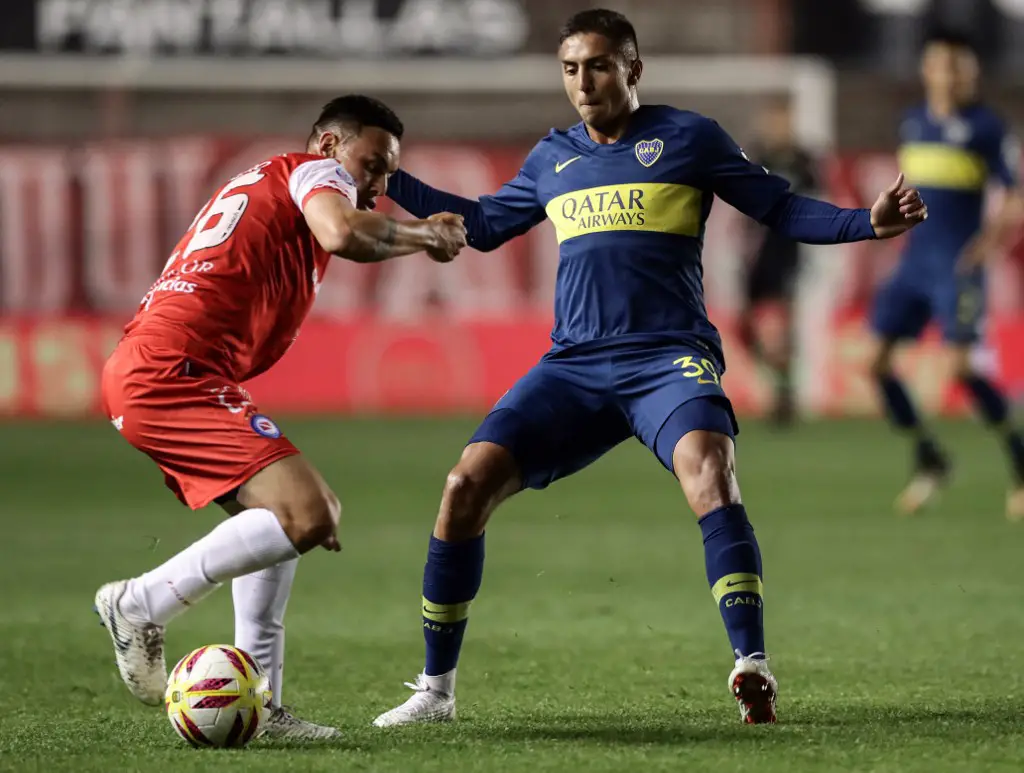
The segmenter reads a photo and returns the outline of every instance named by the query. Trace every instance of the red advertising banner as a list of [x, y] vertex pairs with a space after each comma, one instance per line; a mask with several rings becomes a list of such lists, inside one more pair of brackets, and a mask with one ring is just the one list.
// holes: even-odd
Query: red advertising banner
[[[343, 321], [312, 319], [279, 365], [246, 384], [258, 406], [265, 411], [284, 413], [368, 412], [373, 413], [484, 413], [547, 350], [550, 321], [544, 317], [515, 321], [455, 321], [440, 319], [398, 324], [369, 317]], [[0, 323], [0, 415], [69, 417], [100, 414], [100, 375], [104, 361], [120, 336], [121, 325], [109, 319], [81, 317], [6, 320]], [[867, 369], [867, 339], [862, 315], [852, 315], [833, 326], [834, 347], [825, 366], [827, 402], [815, 407], [816, 412], [837, 416], [876, 415], [877, 405]], [[934, 336], [905, 353], [900, 366], [925, 411], [936, 413], [962, 413], [967, 409], [962, 394], [942, 382], [942, 354]], [[723, 383], [739, 414], [762, 414], [770, 396], [770, 384], [727, 332], [725, 336], [729, 365]], [[1024, 317], [1001, 319], [993, 327], [993, 350], [997, 353], [1000, 378], [1016, 396], [1024, 393]]]
[[[113, 142], [64, 148], [0, 146], [0, 414], [69, 417], [98, 411], [99, 369], [143, 295], [164, 264], [169, 250], [210, 194], [225, 179], [272, 154], [292, 148], [288, 141], [194, 137]], [[558, 249], [548, 223], [489, 254], [466, 251], [452, 264], [440, 266], [419, 255], [371, 267], [336, 260], [326, 275], [312, 316], [282, 363], [249, 384], [255, 400], [267, 411], [362, 411], [481, 412], [491, 405], [547, 349]], [[809, 412], [842, 415], [872, 414], [878, 411], [866, 372], [867, 337], [863, 310], [874, 289], [893, 267], [901, 244], [897, 241], [826, 247], [814, 255], [801, 292], [807, 307], [798, 319], [800, 400]], [[761, 413], [771, 393], [771, 383], [730, 335], [741, 297], [739, 277], [751, 248], [746, 220], [718, 201], [709, 220], [705, 252], [705, 291], [712, 319], [723, 331], [728, 363], [725, 384], [740, 413]], [[437, 186], [472, 198], [494, 190], [517, 172], [525, 147], [410, 146], [403, 151], [403, 166]], [[1017, 395], [1024, 391], [1024, 274], [1019, 243], [993, 269], [989, 303], [993, 319], [986, 351], [998, 376]], [[831, 160], [827, 197], [844, 205], [864, 205], [892, 180], [895, 169], [891, 156], [880, 154]], [[941, 362], [934, 340], [904, 354], [903, 365], [927, 410], [962, 411], [962, 400], [940, 386]]]

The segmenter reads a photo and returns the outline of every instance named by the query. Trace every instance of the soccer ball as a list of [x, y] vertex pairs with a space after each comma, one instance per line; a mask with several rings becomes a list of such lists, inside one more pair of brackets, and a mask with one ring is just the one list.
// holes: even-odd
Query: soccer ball
[[242, 747], [255, 737], [264, 726], [271, 713], [271, 691], [268, 678], [263, 668], [245, 651], [229, 645], [208, 645], [195, 650], [180, 660], [169, 676], [165, 697], [165, 706], [170, 723], [178, 735], [194, 747]]

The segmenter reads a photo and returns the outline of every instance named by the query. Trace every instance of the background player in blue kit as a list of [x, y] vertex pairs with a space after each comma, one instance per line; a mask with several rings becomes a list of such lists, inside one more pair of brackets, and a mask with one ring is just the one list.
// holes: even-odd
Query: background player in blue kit
[[[926, 95], [925, 104], [910, 111], [902, 123], [899, 165], [909, 181], [921, 188], [931, 215], [926, 225], [910, 233], [897, 269], [875, 297], [871, 323], [875, 336], [872, 369], [892, 424], [912, 435], [915, 443], [914, 468], [910, 483], [897, 499], [897, 508], [911, 514], [927, 503], [947, 480], [950, 465], [947, 456], [922, 422], [902, 382], [893, 372], [893, 354], [898, 341], [917, 338], [930, 320], [939, 325], [948, 354], [949, 372], [965, 386], [982, 416], [1005, 440], [1014, 480], [1007, 502], [1007, 516], [1014, 520], [1024, 518], [1024, 439], [1010, 423], [1007, 402], [997, 386], [971, 366], [970, 347], [979, 339], [985, 308], [984, 263], [996, 256], [1021, 216], [1022, 200], [1017, 181], [1018, 154], [1016, 145], [997, 116], [978, 101], [979, 61], [966, 39], [947, 33], [937, 33], [927, 41], [922, 54], [921, 73]], [[993, 181], [1006, 189], [1004, 202], [990, 223], [983, 224], [986, 186]]]
[[391, 179], [387, 195], [417, 217], [452, 211], [464, 217], [470, 246], [488, 251], [548, 218], [553, 223], [560, 248], [551, 350], [493, 407], [447, 478], [424, 570], [422, 611], [427, 660], [408, 701], [374, 720], [380, 726], [453, 719], [456, 667], [471, 603], [482, 582], [485, 524], [499, 503], [524, 488], [540, 489], [583, 468], [632, 435], [641, 440], [678, 479], [703, 533], [708, 579], [736, 657], [728, 683], [746, 723], [774, 723], [777, 685], [764, 658], [761, 555], [741, 499], [734, 466], [735, 417], [721, 385], [724, 362], [719, 335], [708, 319], [703, 298], [701, 252], [706, 220], [715, 195], [791, 238], [822, 244], [896, 236], [922, 221], [927, 214], [917, 191], [903, 187], [901, 176], [870, 209], [843, 209], [791, 193], [785, 180], [750, 162], [718, 124], [700, 115], [664, 106], [639, 106], [636, 88], [642, 72], [634, 28], [620, 13], [592, 9], [573, 16], [562, 29], [559, 55], [566, 92], [583, 121], [567, 131], [552, 131], [530, 152], [518, 176], [493, 195], [472, 201], [439, 191], [399, 171]]

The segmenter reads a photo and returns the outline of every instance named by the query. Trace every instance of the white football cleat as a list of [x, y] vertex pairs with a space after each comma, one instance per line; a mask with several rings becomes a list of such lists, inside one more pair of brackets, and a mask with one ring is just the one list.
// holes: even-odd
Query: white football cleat
[[927, 506], [935, 502], [948, 482], [947, 473], [926, 470], [917, 472], [905, 488], [896, 499], [895, 506], [900, 514], [908, 516], [919, 513]]
[[746, 724], [772, 724], [776, 722], [776, 701], [778, 689], [777, 681], [768, 668], [766, 656], [762, 653], [751, 653], [761, 657], [744, 656], [737, 650], [735, 667], [729, 676], [728, 685], [740, 708], [741, 718]]
[[260, 737], [276, 740], [314, 741], [335, 739], [341, 737], [341, 732], [336, 728], [317, 724], [297, 718], [286, 707], [278, 707], [273, 710]]
[[428, 676], [423, 673], [417, 675], [415, 683], [406, 682], [405, 686], [413, 690], [414, 694], [403, 704], [379, 716], [374, 720], [373, 725], [379, 727], [387, 727], [417, 723], [429, 723], [450, 721], [456, 718], [454, 687], [455, 681], [455, 668], [446, 674], [439, 676]]
[[121, 677], [132, 694], [145, 704], [156, 706], [163, 705], [166, 691], [167, 673], [164, 655], [164, 627], [151, 623], [135, 623], [128, 620], [120, 611], [119, 604], [128, 587], [128, 581], [123, 580], [103, 585], [95, 594], [94, 609], [112, 639], [116, 661]]
[[1006, 506], [1006, 516], [1009, 521], [1014, 522], [1020, 522], [1024, 521], [1024, 486], [1018, 486], [1008, 494]]

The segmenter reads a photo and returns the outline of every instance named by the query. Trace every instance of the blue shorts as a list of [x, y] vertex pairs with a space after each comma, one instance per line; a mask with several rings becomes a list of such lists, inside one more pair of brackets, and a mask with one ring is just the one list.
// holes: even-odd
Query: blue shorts
[[507, 448], [517, 461], [525, 488], [540, 489], [587, 466], [632, 435], [649, 447], [668, 470], [673, 471], [672, 456], [677, 440], [692, 430], [708, 430], [734, 437], [739, 431], [732, 407], [720, 384], [721, 365], [711, 353], [694, 345], [666, 342], [567, 349], [547, 355], [501, 398], [468, 442], [492, 442]]
[[881, 337], [888, 340], [917, 339], [930, 321], [934, 320], [940, 327], [943, 339], [950, 343], [971, 344], [981, 337], [986, 305], [984, 281], [981, 272], [964, 275], [949, 274], [938, 278], [916, 272], [913, 266], [901, 265], [894, 274], [879, 290], [875, 296], [871, 316], [871, 329]]

